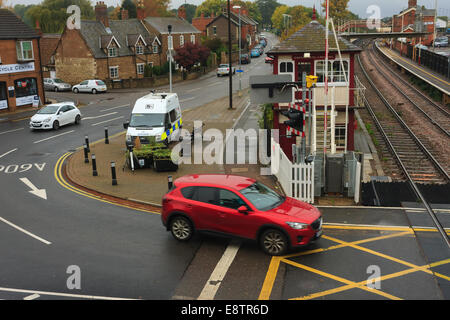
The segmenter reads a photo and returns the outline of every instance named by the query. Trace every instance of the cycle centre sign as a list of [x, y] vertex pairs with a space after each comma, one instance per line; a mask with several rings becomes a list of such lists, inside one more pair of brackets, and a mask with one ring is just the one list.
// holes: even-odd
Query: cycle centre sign
[[22, 72], [26, 72], [33, 71], [35, 70], [35, 66], [34, 62], [30, 62], [28, 63], [18, 64], [14, 64], [0, 65], [0, 74], [6, 74]]

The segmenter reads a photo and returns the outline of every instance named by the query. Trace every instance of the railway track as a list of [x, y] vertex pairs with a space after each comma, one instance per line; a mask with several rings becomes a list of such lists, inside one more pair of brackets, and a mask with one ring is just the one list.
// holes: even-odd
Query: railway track
[[[415, 183], [446, 183], [450, 181], [450, 177], [443, 165], [435, 158], [428, 148], [406, 123], [395, 109], [376, 86], [373, 80], [363, 65], [359, 56], [358, 61], [361, 71], [375, 94], [366, 93], [365, 103], [368, 111], [372, 118], [374, 123], [378, 129], [380, 138], [385, 141], [387, 148], [386, 155], [389, 151], [390, 157], [386, 162], [390, 162], [391, 166], [391, 175], [394, 180], [410, 180]], [[362, 55], [367, 64], [373, 63], [365, 55], [371, 53], [365, 52]]]

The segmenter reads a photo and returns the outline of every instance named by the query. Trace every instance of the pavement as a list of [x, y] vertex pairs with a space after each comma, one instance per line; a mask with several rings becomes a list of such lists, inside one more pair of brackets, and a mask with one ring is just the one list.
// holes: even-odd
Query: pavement
[[[89, 164], [84, 163], [84, 152], [82, 148], [73, 153], [66, 163], [66, 174], [68, 179], [77, 185], [99, 193], [135, 202], [159, 206], [162, 198], [168, 189], [168, 175], [172, 176], [174, 180], [179, 177], [189, 174], [200, 174], [215, 173], [243, 175], [257, 179], [278, 190], [278, 186], [272, 176], [261, 176], [259, 164], [252, 165], [246, 164], [241, 165], [205, 164], [180, 164], [177, 172], [157, 172], [152, 169], [137, 169], [133, 172], [125, 163], [125, 130], [109, 138], [109, 144], [105, 144], [103, 139], [90, 144]], [[247, 129], [251, 127], [257, 129], [258, 123], [258, 107], [250, 105], [247, 90], [241, 95], [235, 94], [233, 100], [233, 110], [228, 109], [229, 97], [221, 98], [194, 109], [183, 111], [183, 128], [192, 131], [194, 121], [202, 119], [204, 126], [203, 131], [213, 128], [220, 130], [225, 137], [226, 129], [239, 127]], [[110, 165], [113, 160], [116, 164], [117, 185], [113, 186]], [[93, 176], [91, 157], [95, 153], [98, 176]], [[203, 149], [211, 142], [203, 142]], [[174, 147], [174, 143], [169, 147]]]

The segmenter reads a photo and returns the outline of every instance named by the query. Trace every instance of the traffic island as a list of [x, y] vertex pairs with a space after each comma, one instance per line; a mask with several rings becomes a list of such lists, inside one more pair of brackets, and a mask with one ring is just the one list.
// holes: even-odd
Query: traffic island
[[[85, 156], [82, 148], [70, 156], [65, 167], [67, 178], [74, 183], [85, 188], [93, 191], [122, 199], [155, 205], [160, 205], [162, 197], [168, 190], [168, 175], [172, 176], [174, 180], [179, 177], [190, 174], [206, 174], [210, 173], [235, 174], [247, 176], [261, 180], [274, 188], [276, 182], [270, 177], [260, 177], [258, 167], [250, 170], [233, 170], [233, 166], [217, 164], [180, 164], [175, 172], [159, 172], [152, 169], [137, 169], [132, 171], [126, 162], [125, 132], [109, 138], [109, 145], [101, 141], [90, 144], [89, 163], [85, 163]], [[248, 105], [248, 94], [240, 96], [235, 95], [233, 99], [233, 110], [228, 109], [228, 96], [193, 109], [183, 111], [183, 128], [192, 131], [194, 121], [202, 121], [204, 125], [203, 130], [212, 128], [220, 130], [225, 137], [226, 129], [232, 128]], [[111, 165], [112, 161], [115, 166], [117, 185], [113, 185]], [[92, 155], [95, 155], [95, 177], [92, 161]], [[203, 142], [204, 149], [210, 142]]]

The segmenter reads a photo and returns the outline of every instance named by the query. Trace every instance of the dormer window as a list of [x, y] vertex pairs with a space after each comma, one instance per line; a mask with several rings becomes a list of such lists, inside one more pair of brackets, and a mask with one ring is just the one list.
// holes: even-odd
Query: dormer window
[[140, 55], [144, 54], [144, 47], [141, 45], [136, 45], [136, 54]]
[[180, 46], [183, 47], [184, 45], [184, 35], [180, 35]]
[[116, 47], [111, 47], [109, 48], [108, 49], [108, 57], [116, 57], [118, 56], [118, 52]]
[[159, 52], [159, 48], [158, 44], [155, 43], [152, 45], [153, 53], [155, 53], [155, 54]]

